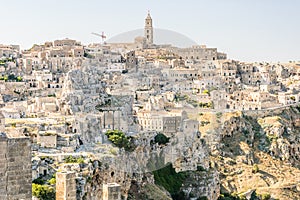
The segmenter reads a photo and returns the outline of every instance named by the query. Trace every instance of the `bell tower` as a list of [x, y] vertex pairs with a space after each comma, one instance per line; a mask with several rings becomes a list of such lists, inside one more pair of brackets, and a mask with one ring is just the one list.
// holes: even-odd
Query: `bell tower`
[[149, 45], [153, 44], [153, 34], [152, 19], [150, 15], [150, 13], [148, 10], [148, 14], [145, 20], [145, 24], [144, 33], [146, 41], [146, 44]]

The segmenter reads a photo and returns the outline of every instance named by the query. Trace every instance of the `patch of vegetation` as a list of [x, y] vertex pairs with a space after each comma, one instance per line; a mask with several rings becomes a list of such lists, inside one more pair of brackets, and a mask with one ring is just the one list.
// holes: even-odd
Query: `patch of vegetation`
[[200, 102], [199, 105], [199, 107], [204, 108], [213, 108], [213, 106], [212, 102], [204, 103]]
[[112, 142], [115, 145], [120, 148], [124, 148], [127, 151], [133, 151], [135, 148], [135, 146], [133, 142], [133, 138], [125, 135], [122, 131], [116, 130], [108, 130], [105, 134], [108, 138], [108, 140]]
[[14, 90], [14, 93], [19, 94], [20, 94], [20, 92], [16, 90]]
[[187, 95], [181, 95], [180, 93], [176, 93], [174, 97], [174, 99], [176, 102], [181, 101], [188, 100], [189, 98], [189, 96]]
[[56, 183], [56, 178], [54, 173], [54, 176], [52, 178], [47, 181], [50, 185], [55, 185]]
[[169, 138], [164, 135], [165, 134], [159, 133], [155, 136], [154, 140], [156, 144], [157, 143], [160, 145], [164, 144], [162, 145], [164, 145], [168, 143], [169, 142]]
[[206, 171], [206, 169], [205, 168], [201, 166], [197, 166], [197, 171]]
[[196, 108], [198, 105], [198, 101], [189, 99], [187, 102], [188, 103], [192, 105], [194, 105], [192, 106]]
[[201, 121], [200, 124], [200, 126], [204, 126], [210, 124], [210, 122], [208, 121]]
[[290, 99], [294, 101], [296, 100], [295, 97], [296, 96], [291, 96]]
[[170, 164], [165, 167], [160, 169], [153, 172], [155, 181], [155, 184], [159, 185], [165, 188], [171, 195], [173, 199], [183, 199], [181, 196], [185, 194], [180, 193], [180, 189], [184, 181], [188, 176], [188, 172], [182, 172], [176, 173], [174, 168], [173, 168], [172, 164]]
[[32, 195], [40, 199], [41, 200], [55, 200], [55, 191], [53, 187], [46, 185], [42, 185], [33, 183], [32, 186]]
[[210, 94], [209, 90], [205, 89], [203, 92], [203, 94], [207, 94], [210, 95]]
[[39, 177], [39, 178], [34, 179], [32, 182], [34, 184], [38, 184], [42, 185], [46, 182], [44, 180]]
[[20, 82], [24, 79], [20, 76], [18, 76], [17, 78], [16, 76], [16, 81], [19, 82]]
[[273, 135], [267, 135], [267, 138], [270, 144], [274, 141], [275, 141], [279, 138], [277, 136]]
[[218, 112], [217, 114], [216, 112], [216, 117], [219, 118], [221, 118], [223, 114], [222, 112]]
[[298, 111], [299, 113], [300, 111], [300, 105], [298, 105], [295, 107]]
[[259, 195], [261, 199], [262, 200], [270, 200], [271, 199], [271, 195], [267, 193]]
[[51, 162], [54, 162], [54, 159], [52, 157], [48, 156], [41, 156], [40, 159], [43, 160], [47, 160]]
[[6, 75], [4, 76], [0, 76], [0, 80], [4, 80], [6, 82], [8, 80], [8, 76]]
[[218, 199], [219, 200], [241, 200], [241, 198], [236, 194], [223, 193], [222, 195], [221, 193]]
[[205, 196], [202, 196], [197, 199], [198, 200], [207, 200], [209, 199]]
[[94, 56], [88, 53], [84, 52], [84, 57], [91, 59], [95, 57]]
[[20, 82], [24, 79], [20, 76], [17, 76], [17, 78], [14, 74], [10, 74], [8, 75], [0, 76], [0, 80], [4, 80], [5, 82], [8, 81], [13, 81]]
[[244, 135], [248, 136], [249, 135], [249, 131], [247, 129], [243, 129], [242, 132]]
[[82, 156], [78, 157], [74, 157], [71, 155], [69, 156], [64, 159], [66, 163], [74, 163], [83, 164], [84, 162], [84, 158]]
[[256, 173], [259, 172], [259, 168], [257, 164], [254, 164], [252, 169], [252, 173]]

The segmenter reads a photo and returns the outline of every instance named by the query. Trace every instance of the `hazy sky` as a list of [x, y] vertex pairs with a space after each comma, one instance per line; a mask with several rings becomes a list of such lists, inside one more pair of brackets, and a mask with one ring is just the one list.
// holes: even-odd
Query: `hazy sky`
[[57, 39], [70, 38], [81, 41], [85, 44], [99, 41], [99, 39], [90, 32], [105, 32], [108, 38], [126, 31], [143, 28], [148, 9], [151, 13], [154, 27], [172, 30], [184, 34], [200, 44], [205, 44], [209, 47], [217, 47], [219, 51], [226, 52], [229, 58], [245, 61], [279, 61], [300, 60], [300, 1], [296, 0], [188, 0], [175, 0], [170, 1], [164, 0], [108, 0], [104, 1], [100, 0], [0, 0], [1, 11], [0, 16], [1, 29], [0, 34], [0, 43], [7, 44], [20, 44], [22, 48], [29, 48], [35, 43], [39, 44]]

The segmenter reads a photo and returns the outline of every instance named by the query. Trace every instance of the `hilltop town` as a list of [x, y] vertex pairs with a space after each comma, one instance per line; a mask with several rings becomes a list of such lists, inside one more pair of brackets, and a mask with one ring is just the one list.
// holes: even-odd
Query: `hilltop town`
[[0, 45], [0, 172], [1, 176], [0, 191], [0, 199], [47, 199], [68, 200], [83, 199], [90, 200], [155, 199], [249, 199], [253, 196], [258, 199], [300, 199], [300, 178], [299, 161], [300, 141], [299, 137], [300, 121], [300, 62], [278, 63], [258, 62], [250, 63], [229, 59], [227, 55], [216, 48], [199, 45], [183, 48], [175, 47], [170, 44], [156, 45], [153, 40], [154, 35], [152, 18], [148, 12], [144, 27], [144, 36], [137, 37], [132, 43], [102, 43], [85, 45], [78, 41], [66, 38], [34, 45], [29, 49], [21, 51], [19, 45]]

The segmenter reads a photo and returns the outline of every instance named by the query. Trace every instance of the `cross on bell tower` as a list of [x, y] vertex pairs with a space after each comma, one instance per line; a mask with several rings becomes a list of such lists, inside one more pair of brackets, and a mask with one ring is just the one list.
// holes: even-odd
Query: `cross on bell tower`
[[150, 15], [150, 13], [148, 10], [148, 14], [145, 20], [145, 24], [144, 33], [146, 40], [146, 44], [150, 45], [153, 44], [153, 34], [152, 19]]

